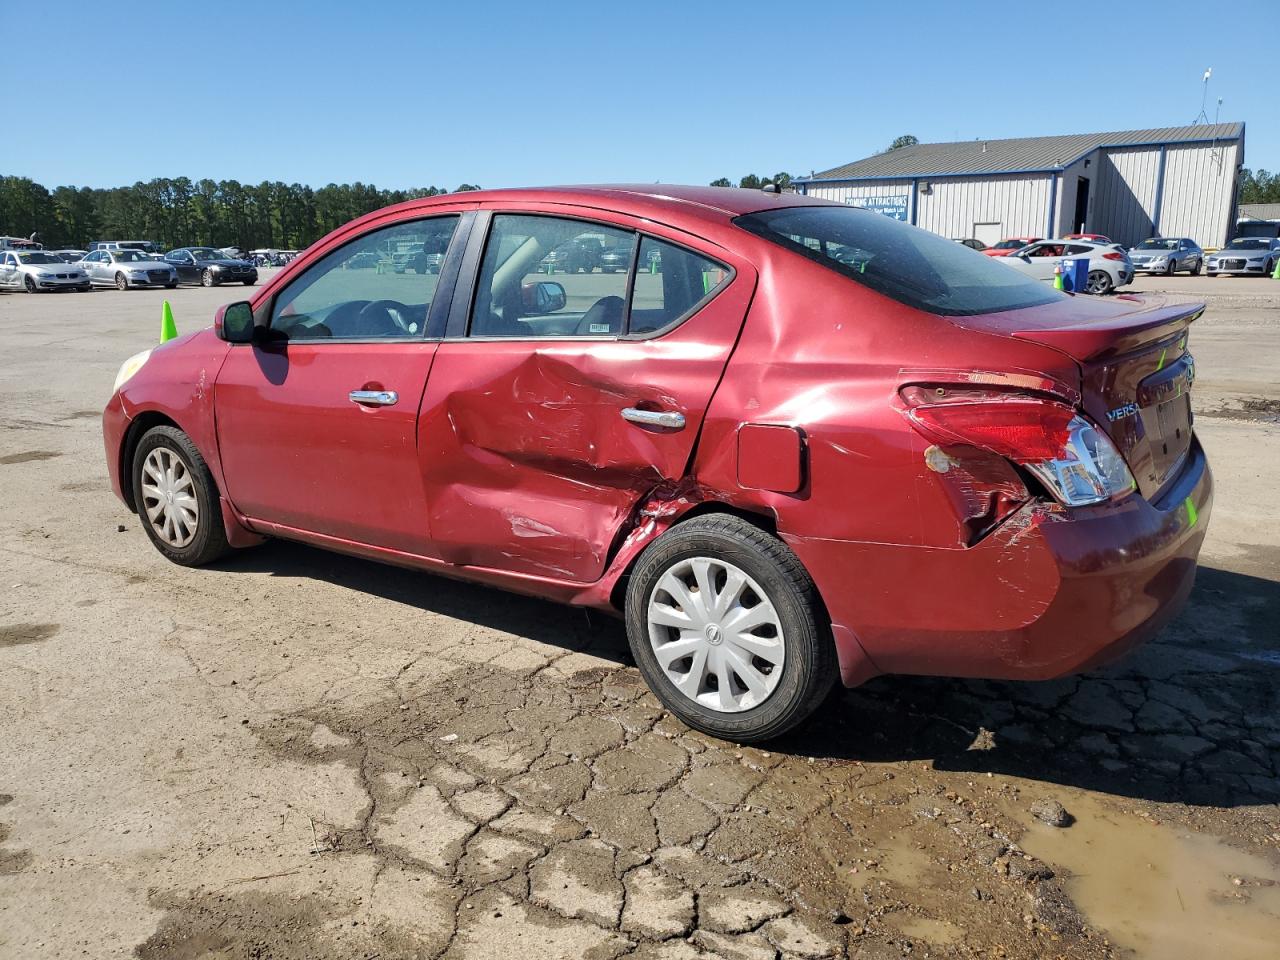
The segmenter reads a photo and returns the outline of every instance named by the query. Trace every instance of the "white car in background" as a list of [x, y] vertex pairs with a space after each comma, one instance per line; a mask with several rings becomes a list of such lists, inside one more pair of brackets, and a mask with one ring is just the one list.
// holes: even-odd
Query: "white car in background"
[[90, 287], [90, 279], [80, 264], [69, 264], [54, 254], [39, 250], [11, 249], [0, 252], [0, 288], [17, 290], [22, 289], [29, 293], [57, 290], [72, 290], [87, 291]]
[[995, 258], [999, 262], [1039, 280], [1049, 283], [1053, 282], [1056, 267], [1065, 260], [1087, 258], [1089, 262], [1088, 282], [1084, 292], [1097, 295], [1105, 294], [1132, 281], [1134, 269], [1128, 255], [1119, 244], [1097, 243], [1080, 240], [1045, 240], [1028, 245], [1008, 256]]

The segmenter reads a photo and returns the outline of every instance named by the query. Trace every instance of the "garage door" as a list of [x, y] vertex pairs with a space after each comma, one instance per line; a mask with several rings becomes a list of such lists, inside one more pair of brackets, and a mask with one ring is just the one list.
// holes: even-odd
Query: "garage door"
[[988, 246], [992, 246], [1003, 238], [1002, 222], [974, 222], [972, 236]]

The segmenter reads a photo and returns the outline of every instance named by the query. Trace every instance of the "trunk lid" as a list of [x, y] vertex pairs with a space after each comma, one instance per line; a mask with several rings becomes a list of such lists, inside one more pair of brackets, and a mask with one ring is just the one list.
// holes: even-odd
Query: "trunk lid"
[[1081, 405], [1085, 413], [1111, 437], [1130, 467], [1142, 496], [1152, 500], [1176, 476], [1191, 447], [1192, 425], [1190, 391], [1195, 375], [1194, 359], [1187, 349], [1188, 326], [1204, 312], [1203, 303], [1171, 304], [1162, 299], [1120, 296], [1111, 298], [1075, 297], [1043, 307], [980, 317], [960, 318], [963, 325], [1054, 348], [1075, 360], [1081, 371]]

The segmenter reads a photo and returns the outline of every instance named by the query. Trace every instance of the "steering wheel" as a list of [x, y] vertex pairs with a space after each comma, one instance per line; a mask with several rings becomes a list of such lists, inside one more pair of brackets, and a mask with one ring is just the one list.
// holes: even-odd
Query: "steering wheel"
[[375, 321], [376, 316], [380, 313], [406, 335], [415, 335], [420, 332], [416, 323], [410, 324], [406, 319], [409, 309], [406, 305], [400, 302], [388, 299], [381, 299], [369, 302], [360, 309], [358, 317], [365, 325]]

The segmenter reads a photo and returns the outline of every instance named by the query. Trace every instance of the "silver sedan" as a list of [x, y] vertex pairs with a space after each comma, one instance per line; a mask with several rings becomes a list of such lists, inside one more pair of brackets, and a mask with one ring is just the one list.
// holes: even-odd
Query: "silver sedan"
[[114, 286], [121, 290], [137, 287], [162, 286], [172, 288], [178, 285], [178, 275], [173, 266], [140, 251], [132, 249], [115, 249], [111, 250], [98, 250], [88, 254], [77, 265], [85, 269], [92, 284], [98, 286]]
[[17, 290], [24, 289], [29, 293], [65, 289], [85, 291], [89, 289], [89, 278], [79, 264], [68, 264], [56, 255], [38, 250], [7, 250], [0, 253], [0, 288]]
[[1280, 260], [1280, 239], [1261, 237], [1240, 237], [1234, 239], [1223, 248], [1208, 257], [1206, 261], [1207, 273], [1211, 275], [1255, 275], [1270, 276]]

